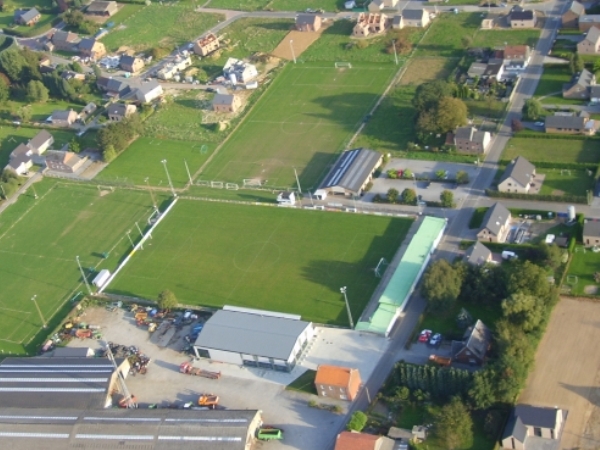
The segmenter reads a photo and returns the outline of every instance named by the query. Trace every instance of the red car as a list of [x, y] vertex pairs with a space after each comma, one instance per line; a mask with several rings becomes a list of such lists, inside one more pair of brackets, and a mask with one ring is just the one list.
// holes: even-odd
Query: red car
[[422, 331], [421, 332], [418, 339], [419, 342], [426, 343], [428, 342], [432, 334], [432, 331], [426, 329]]

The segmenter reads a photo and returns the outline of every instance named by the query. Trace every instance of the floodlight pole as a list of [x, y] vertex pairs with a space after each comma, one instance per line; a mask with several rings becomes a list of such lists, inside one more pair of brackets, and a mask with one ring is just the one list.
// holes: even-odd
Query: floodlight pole
[[38, 196], [33, 183], [32, 181], [31, 185], [34, 195], [34, 199], [38, 200]]
[[302, 194], [301, 186], [299, 180], [298, 175], [295, 167], [294, 170], [295, 176], [297, 183], [298, 189], [300, 194]]
[[184, 159], [184, 162], [187, 173], [189, 179], [190, 185], [193, 185], [193, 183], [189, 168], [188, 163], [187, 165], [187, 160]]
[[352, 329], [354, 329], [354, 324], [351, 313], [350, 307], [348, 302], [347, 293], [347, 288], [348, 287], [344, 286], [340, 288], [340, 292], [342, 293], [344, 297], [348, 315], [351, 330]]
[[148, 190], [150, 193], [154, 209], [157, 211], [158, 210], [156, 201], [154, 195], [154, 194], [149, 184], [149, 178], [147, 177], [146, 176], [145, 180]]
[[164, 159], [161, 161], [164, 167], [167, 177], [172, 193], [173, 197], [177, 197], [177, 195], [174, 189], [167, 167], [167, 161], [168, 160]]
[[294, 64], [296, 64], [297, 61], [296, 60], [295, 54], [293, 46], [293, 41], [291, 38], [289, 42], [290, 43], [290, 47]]
[[392, 43], [393, 43], [393, 47], [395, 60], [395, 64], [398, 65], [398, 59], [396, 47], [396, 40], [393, 40]]
[[33, 296], [31, 299], [34, 303], [41, 319], [43, 324], [43, 328], [46, 329], [47, 327], [46, 322], [39, 306], [36, 300], [37, 295], [33, 295]]
[[143, 251], [143, 240], [144, 236], [140, 227], [137, 221], [136, 220], [135, 224], [141, 236], [140, 247]]
[[80, 261], [79, 256], [76, 256], [76, 260], [82, 276], [87, 288], [89, 295], [92, 295], [92, 292], [90, 287], [86, 276], [81, 265]]
[[126, 233], [129, 239], [132, 246], [132, 247], [136, 247], [135, 246], [132, 239], [130, 235], [131, 231], [132, 230], [128, 230]]

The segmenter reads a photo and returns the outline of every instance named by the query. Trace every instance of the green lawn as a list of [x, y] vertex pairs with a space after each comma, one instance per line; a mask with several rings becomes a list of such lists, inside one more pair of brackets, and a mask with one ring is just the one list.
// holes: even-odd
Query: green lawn
[[111, 22], [116, 26], [124, 22], [130, 18], [144, 8], [144, 5], [140, 4], [121, 4], [119, 11], [115, 15], [111, 16], [109, 22]]
[[507, 103], [502, 101], [494, 100], [489, 101], [485, 100], [464, 100], [468, 108], [469, 117], [481, 117], [494, 120], [500, 119], [503, 117]]
[[0, 118], [8, 120], [14, 120], [13, 114], [21, 107], [25, 105], [30, 105], [32, 114], [31, 117], [31, 122], [37, 122], [44, 123], [47, 118], [52, 115], [54, 110], [62, 110], [73, 109], [76, 111], [80, 111], [83, 109], [83, 105], [63, 100], [51, 99], [44, 103], [36, 103], [32, 104], [21, 102], [12, 101], [12, 100], [5, 102], [0, 108]]
[[533, 162], [572, 163], [580, 163], [594, 165], [600, 163], [600, 147], [597, 141], [590, 140], [544, 139], [539, 139], [521, 138], [518, 137], [510, 139], [502, 155], [502, 159], [508, 161], [513, 159], [518, 156], [522, 156]]
[[[599, 283], [594, 282], [594, 272], [600, 272], [600, 253], [595, 253], [589, 248], [584, 250], [584, 246], [578, 246], [572, 257], [567, 276], [565, 279], [565, 284], [571, 287], [571, 294], [576, 295], [585, 294], [585, 286], [593, 286], [600, 287]], [[599, 289], [596, 295], [600, 295], [600, 289]], [[576, 283], [573, 277], [577, 277]]]
[[[0, 296], [0, 348], [4, 352], [23, 353], [28, 342], [41, 329], [42, 321], [30, 299], [35, 295], [45, 321], [50, 320], [59, 308], [77, 292], [85, 291], [75, 259], [79, 255], [83, 268], [92, 276], [89, 268], [114, 270], [122, 256], [130, 245], [126, 235], [127, 230], [134, 228], [137, 220], [143, 227], [151, 211], [151, 201], [146, 192], [119, 190], [101, 197], [95, 186], [58, 183], [54, 180], [47, 180], [36, 184], [37, 201], [29, 191], [1, 214], [0, 220], [0, 271], [4, 274]], [[102, 259], [102, 252], [110, 252], [108, 259]]]
[[414, 125], [417, 113], [411, 102], [416, 90], [416, 86], [406, 85], [399, 85], [388, 93], [357, 139], [356, 146], [376, 149], [383, 152], [396, 152], [406, 150], [408, 143], [417, 141]]
[[147, 177], [149, 184], [153, 186], [168, 187], [168, 182], [162, 160], [166, 159], [169, 174], [175, 187], [183, 187], [189, 180], [185, 166], [185, 160], [192, 175], [198, 170], [214, 150], [215, 144], [207, 143], [207, 147], [204, 152], [202, 147], [205, 143], [189, 141], [163, 140], [149, 137], [141, 137], [134, 142], [102, 171], [95, 179], [128, 184], [144, 185]]
[[[13, 27], [14, 11], [18, 9], [30, 9], [34, 7], [40, 8], [40, 2], [36, 0], [4, 0], [2, 11], [0, 11], [0, 28], [5, 28], [29, 35], [30, 36], [40, 34], [51, 27], [51, 22], [58, 16], [54, 14], [42, 14], [40, 19], [33, 27], [20, 25]], [[45, 6], [50, 7], [49, 1]]]
[[195, 5], [191, 3], [176, 3], [162, 5], [155, 3], [146, 6], [124, 20], [121, 24], [117, 26], [106, 36], [102, 40], [109, 51], [114, 51], [123, 46], [128, 46], [139, 51], [147, 50], [157, 46], [171, 50], [177, 46], [190, 41], [215, 25], [225, 19], [221, 14], [215, 14], [199, 13], [194, 11]]
[[109, 287], [110, 292], [153, 298], [164, 289], [171, 289], [182, 304], [220, 307], [226, 304], [299, 314], [305, 319], [321, 323], [347, 325], [347, 318], [344, 303], [339, 291], [340, 286], [348, 286], [348, 296], [354, 316], [359, 316], [380, 280], [373, 276], [372, 269], [381, 257], [391, 258], [407, 233], [411, 220], [376, 216], [329, 213], [262, 206], [245, 206], [190, 200], [180, 201], [154, 232], [151, 244], [133, 258]]
[[335, 12], [343, 9], [343, 0], [252, 0], [244, 0], [243, 2], [239, 0], [211, 0], [207, 7], [214, 8], [239, 10], [248, 11], [266, 10], [273, 11], [303, 11], [308, 8], [315, 9], [323, 9], [329, 12]]
[[394, 74], [396, 65], [360, 65], [355, 63], [351, 69], [339, 70], [326, 63], [305, 64], [288, 64], [246, 117], [238, 129], [202, 173], [201, 179], [239, 183], [244, 179], [260, 179], [269, 186], [288, 187], [295, 183], [294, 168], [298, 171], [303, 189], [315, 187], [337, 155], [345, 146]]
[[480, 13], [463, 13], [459, 14], [442, 14], [430, 25], [430, 29], [421, 42], [416, 55], [423, 56], [427, 55], [431, 56], [462, 57], [466, 49], [462, 38], [471, 38], [470, 47], [492, 47], [504, 45], [505, 41], [508, 45], [523, 44], [534, 46], [539, 37], [539, 30], [480, 30], [482, 19]]
[[[397, 35], [393, 31], [381, 36], [365, 40], [352, 39], [351, 36], [355, 21], [343, 20], [338, 20], [324, 30], [320, 38], [309, 47], [300, 57], [303, 61], [327, 61], [332, 63], [337, 61], [362, 62], [379, 62], [383, 63], [394, 62], [394, 54], [386, 52], [386, 46]], [[411, 43], [416, 44], [423, 35], [423, 30], [413, 28], [400, 31]]]
[[316, 371], [309, 369], [287, 386], [286, 389], [300, 392], [304, 393], [317, 395], [315, 384]]
[[211, 77], [221, 75], [223, 66], [229, 57], [244, 58], [258, 52], [271, 53], [293, 27], [294, 21], [290, 19], [250, 18], [241, 18], [220, 31], [219, 35], [229, 42], [221, 47], [218, 59], [213, 56], [199, 60], [194, 60], [194, 66], [202, 69]]
[[594, 178], [588, 175], [585, 170], [571, 170], [567, 173], [561, 173], [561, 169], [540, 168], [538, 172], [546, 175], [541, 190], [540, 194], [545, 195], [562, 195], [560, 193], [584, 196], [588, 190], [594, 189]]
[[562, 98], [562, 89], [564, 84], [570, 82], [572, 76], [567, 65], [549, 65], [544, 66], [544, 70], [534, 95], [537, 96], [544, 96], [558, 93], [558, 96]]
[[485, 215], [489, 208], [487, 207], [479, 207], [474, 210], [473, 214], [469, 223], [469, 229], [478, 229], [480, 228], [483, 221]]
[[[21, 143], [25, 143], [42, 130], [38, 129], [23, 127], [18, 127], [11, 125], [0, 125], [0, 167], [5, 167], [8, 162], [10, 153]], [[49, 130], [56, 141], [52, 148], [59, 149], [75, 137], [75, 133], [70, 131], [62, 130]]]

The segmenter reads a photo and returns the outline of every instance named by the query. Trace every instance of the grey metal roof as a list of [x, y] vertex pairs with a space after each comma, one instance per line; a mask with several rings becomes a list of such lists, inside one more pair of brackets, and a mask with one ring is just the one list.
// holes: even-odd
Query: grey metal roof
[[[104, 408], [111, 377], [114, 371], [113, 364], [106, 358], [78, 358], [52, 357], [16, 358], [10, 357], [0, 363], [0, 408], [54, 408], [58, 407], [67, 408]], [[124, 360], [117, 360], [117, 365], [121, 364]]]
[[531, 178], [534, 174], [535, 170], [535, 166], [529, 162], [525, 157], [519, 156], [510, 164], [509, 164], [501, 178], [500, 183], [507, 179], [511, 178], [523, 186], [526, 186], [531, 180]]
[[89, 411], [77, 410], [68, 411], [57, 409], [47, 410], [23, 409], [0, 412], [0, 445], [4, 448], [13, 448], [21, 450], [63, 450], [67, 448], [90, 449], [108, 449], [189, 450], [244, 450], [251, 441], [260, 419], [260, 412], [256, 410], [224, 410], [206, 411], [158, 409], [118, 409]]
[[523, 11], [516, 10], [512, 10], [510, 14], [510, 19], [511, 21], [516, 20], [522, 21], [529, 20], [533, 20], [534, 16], [534, 14], [532, 10], [521, 10]]
[[483, 144], [486, 132], [480, 131], [473, 127], [459, 127], [455, 132], [455, 139], [465, 140], [480, 144]]
[[485, 63], [477, 62], [473, 62], [470, 66], [467, 72], [469, 76], [480, 76], [484, 74], [487, 68], [487, 64]]
[[42, 130], [28, 142], [29, 147], [36, 150], [49, 141], [53, 141], [53, 137], [48, 131], [44, 130]]
[[219, 310], [208, 320], [195, 342], [195, 346], [199, 348], [219, 350], [272, 358], [283, 360], [288, 360], [299, 336], [311, 323], [299, 320], [232, 311]]
[[584, 130], [586, 127], [587, 118], [576, 116], [572, 116], [555, 115], [551, 116], [546, 116], [545, 121], [545, 127], [548, 128], [570, 129], [579, 130]]
[[426, 10], [420, 9], [406, 9], [402, 10], [402, 16], [404, 19], [411, 20], [422, 20], [425, 14], [427, 14]]
[[467, 332], [468, 337], [465, 346], [480, 359], [483, 359], [489, 347], [491, 339], [491, 332], [481, 320], [477, 320], [474, 326], [469, 330]]
[[488, 229], [492, 233], [496, 235], [500, 233], [501, 228], [507, 221], [510, 216], [510, 212], [505, 206], [498, 202], [488, 209], [484, 217], [482, 224], [482, 229]]
[[234, 95], [230, 94], [226, 94], [218, 93], [214, 96], [213, 101], [213, 105], [223, 105], [230, 106], [233, 104], [234, 100]]
[[83, 38], [79, 44], [78, 47], [81, 49], [88, 50], [92, 50], [97, 41], [96, 39], [90, 38]]
[[524, 425], [533, 427], [548, 428], [554, 428], [556, 425], [558, 408], [540, 407], [530, 405], [520, 404], [515, 406], [514, 413], [520, 419]]
[[510, 417], [504, 430], [501, 440], [508, 438], [513, 438], [519, 442], [524, 443], [527, 437], [527, 429], [520, 419], [515, 415], [514, 410]]
[[591, 72], [586, 69], [583, 69], [575, 78], [573, 86], [574, 85], [579, 85], [583, 87], [584, 88], [586, 88], [593, 84], [594, 76]]
[[489, 261], [489, 259], [492, 253], [493, 252], [480, 242], [476, 242], [473, 246], [469, 248], [465, 255], [469, 263], [476, 265], [481, 265]]
[[127, 105], [120, 103], [112, 103], [107, 109], [108, 115], [125, 117], [127, 109]]
[[375, 169], [381, 158], [381, 154], [372, 150], [361, 148], [346, 151], [342, 153], [331, 170], [319, 186], [319, 190], [338, 186], [357, 193], [368, 177]]
[[600, 237], [600, 221], [596, 221], [588, 220], [584, 223], [583, 232], [583, 236], [585, 236]]
[[56, 358], [72, 358], [76, 357], [79, 358], [83, 358], [87, 357], [91, 353], [93, 356], [94, 352], [90, 347], [56, 347], [52, 352], [50, 356]]
[[52, 119], [55, 120], [68, 120], [70, 117], [73, 111], [71, 110], [54, 110], [52, 114]]
[[140, 84], [135, 86], [138, 90], [139, 91], [144, 95], [150, 92], [161, 85], [155, 80], [151, 80], [143, 82]]
[[52, 36], [52, 41], [54, 44], [63, 43], [69, 43], [74, 44], [78, 42], [79, 41], [79, 37], [77, 34], [69, 32], [61, 31], [60, 30], [55, 32]]
[[30, 152], [31, 150], [28, 146], [22, 143], [20, 144], [11, 152], [8, 165], [13, 169], [17, 170], [22, 163], [26, 163], [31, 160]]

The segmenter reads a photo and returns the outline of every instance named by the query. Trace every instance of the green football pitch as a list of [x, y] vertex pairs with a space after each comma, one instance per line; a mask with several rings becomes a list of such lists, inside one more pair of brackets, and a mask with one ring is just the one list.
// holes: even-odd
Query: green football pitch
[[340, 287], [347, 286], [354, 319], [358, 319], [379, 281], [373, 271], [382, 256], [390, 260], [405, 237], [412, 220], [397, 218], [300, 210], [261, 206], [244, 206], [188, 200], [180, 200], [153, 233], [153, 239], [138, 252], [113, 281], [106, 291], [155, 299], [164, 288], [172, 290], [181, 304], [218, 307], [232, 305], [298, 314], [305, 319], [321, 323], [347, 325], [348, 320]]
[[289, 187], [295, 183], [294, 167], [299, 174], [302, 187], [308, 189], [313, 188], [323, 176], [337, 154], [343, 150], [394, 75], [397, 66], [382, 64], [352, 64], [352, 68], [336, 69], [332, 63], [305, 63], [287, 65], [236, 131], [220, 150], [200, 176], [202, 180], [242, 183], [244, 179], [260, 180], [263, 184], [279, 187]]
[[[135, 221], [143, 228], [152, 210], [151, 198], [147, 192], [119, 190], [101, 192], [94, 186], [58, 183], [54, 179], [35, 184], [35, 188], [39, 198], [35, 199], [30, 190], [0, 215], [0, 272], [2, 276], [2, 288], [0, 292], [0, 349], [6, 353], [23, 353], [31, 349], [28, 344], [35, 343], [44, 320], [52, 324], [60, 318], [56, 313], [79, 292], [85, 292], [80, 272], [76, 263], [76, 255], [80, 258], [83, 267], [91, 280], [94, 271], [106, 268], [113, 270], [130, 246], [126, 232], [132, 230], [131, 235], [134, 240], [137, 234]], [[103, 258], [103, 252], [109, 252], [108, 258]]]

